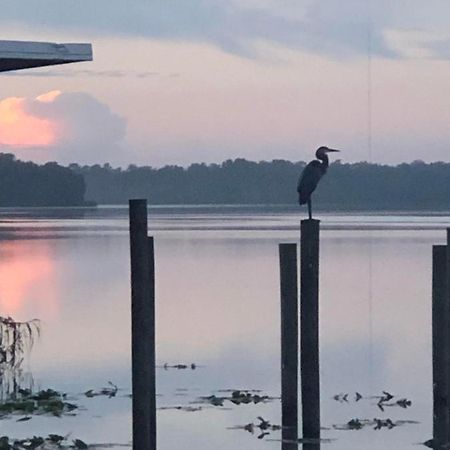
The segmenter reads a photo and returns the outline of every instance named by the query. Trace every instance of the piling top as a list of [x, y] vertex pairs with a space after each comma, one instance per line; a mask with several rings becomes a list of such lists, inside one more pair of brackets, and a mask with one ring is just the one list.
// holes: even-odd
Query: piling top
[[315, 223], [319, 224], [320, 222], [320, 220], [316, 219], [308, 219], [310, 218], [301, 220], [301, 223], [307, 224], [311, 224]]
[[295, 243], [279, 243], [279, 248], [282, 249], [288, 249], [297, 248], [297, 244]]
[[147, 199], [130, 199], [129, 201], [129, 205], [145, 204], [147, 203]]
[[320, 227], [320, 220], [314, 219], [306, 219], [301, 221], [300, 227], [301, 233], [301, 241], [303, 242], [304, 238], [307, 238], [307, 240], [317, 240], [319, 239]]

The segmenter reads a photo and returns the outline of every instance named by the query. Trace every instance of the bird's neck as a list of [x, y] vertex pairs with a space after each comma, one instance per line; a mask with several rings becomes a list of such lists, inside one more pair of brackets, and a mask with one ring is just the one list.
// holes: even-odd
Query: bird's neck
[[318, 159], [322, 161], [322, 163], [321, 165], [323, 170], [326, 171], [329, 165], [329, 159], [327, 155], [325, 154], [320, 154], [322, 155], [318, 155], [317, 158]]

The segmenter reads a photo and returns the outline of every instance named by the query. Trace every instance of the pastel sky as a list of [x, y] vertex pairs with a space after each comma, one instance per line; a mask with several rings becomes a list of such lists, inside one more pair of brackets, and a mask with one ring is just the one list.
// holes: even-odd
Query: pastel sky
[[327, 145], [344, 150], [340, 155], [344, 161], [369, 161], [391, 163], [421, 159], [450, 161], [450, 2], [446, 0], [170, 0], [93, 0], [81, 3], [77, 0], [2, 0], [1, 39], [70, 42], [93, 42], [95, 62], [32, 70], [0, 75], [0, 151], [10, 151], [23, 159], [39, 161], [54, 160], [62, 162], [160, 165], [199, 162], [219, 162], [228, 158], [309, 160], [317, 146]]

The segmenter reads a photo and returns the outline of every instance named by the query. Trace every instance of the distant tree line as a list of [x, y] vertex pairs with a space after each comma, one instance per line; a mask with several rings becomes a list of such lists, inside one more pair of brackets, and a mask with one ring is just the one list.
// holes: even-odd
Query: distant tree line
[[[0, 153], [0, 207], [17, 206], [79, 206], [92, 203], [105, 204], [126, 204], [130, 198], [148, 198], [152, 204], [297, 204], [296, 183], [305, 163], [280, 160], [254, 162], [243, 159], [228, 160], [220, 164], [191, 164], [187, 169], [176, 165], [159, 168], [130, 166], [125, 169], [112, 167], [108, 164], [88, 166], [73, 164], [65, 168], [52, 161], [43, 165], [16, 160], [13, 154]], [[328, 173], [322, 180], [313, 196], [315, 207], [331, 210], [450, 210], [450, 164], [441, 162], [427, 164], [421, 161], [393, 166], [370, 164], [365, 162], [349, 164], [336, 161], [330, 165]]]
[[[160, 168], [130, 166], [126, 169], [112, 168], [109, 164], [88, 166], [71, 165], [70, 169], [83, 176], [86, 184], [86, 199], [102, 204], [125, 204], [131, 198], [148, 198], [151, 204], [293, 204], [297, 203], [296, 184], [305, 163], [280, 160], [254, 162], [243, 159], [236, 159], [217, 164], [193, 164], [186, 168], [178, 166], [167, 166]], [[428, 164], [421, 161], [394, 166], [371, 164], [365, 162], [349, 164], [336, 161], [330, 165], [328, 173], [323, 179], [313, 197], [316, 206], [323, 209], [346, 210], [450, 210], [450, 164], [439, 162]]]
[[0, 207], [25, 206], [73, 206], [84, 205], [85, 183], [82, 175], [75, 173], [68, 168], [60, 166], [53, 161], [43, 165], [16, 160], [14, 154], [0, 153]]

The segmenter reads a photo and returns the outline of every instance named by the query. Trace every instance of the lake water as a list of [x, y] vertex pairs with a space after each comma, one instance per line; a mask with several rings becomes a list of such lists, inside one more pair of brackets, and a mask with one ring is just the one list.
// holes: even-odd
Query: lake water
[[[258, 415], [274, 424], [280, 424], [280, 400], [240, 406], [225, 400], [223, 407], [197, 403], [200, 396], [229, 395], [217, 391], [228, 389], [257, 389], [272, 397], [280, 396], [280, 321], [278, 243], [298, 241], [300, 213], [294, 208], [272, 207], [162, 207], [149, 209], [149, 233], [155, 236], [157, 307], [157, 364], [197, 364], [196, 370], [157, 369], [159, 450], [190, 449], [280, 449], [280, 431], [273, 431], [259, 440], [259, 428], [253, 433], [232, 427], [259, 422]], [[431, 438], [432, 420], [431, 341], [431, 245], [445, 243], [445, 228], [450, 225], [450, 214], [400, 214], [340, 215], [318, 214], [322, 221], [320, 287], [322, 419], [324, 438], [337, 439], [323, 447], [333, 449], [405, 449]], [[26, 364], [37, 387], [64, 390], [81, 408], [75, 416], [59, 418], [41, 416], [17, 423], [19, 416], [0, 421], [1, 434], [20, 438], [51, 433], [69, 434], [90, 443], [129, 443], [131, 439], [130, 306], [128, 219], [127, 207], [101, 207], [94, 209], [28, 209], [0, 210], [0, 312], [18, 320], [41, 319], [42, 334]], [[357, 431], [334, 429], [354, 418], [403, 420], [420, 422], [376, 430], [371, 425]], [[377, 399], [365, 398], [380, 395], [383, 390], [412, 401], [411, 408], [386, 407], [384, 412], [377, 407]], [[107, 386], [109, 380], [121, 388], [115, 398], [86, 398], [82, 392]], [[349, 393], [348, 402], [334, 400], [333, 395]], [[169, 409], [176, 406], [203, 407], [195, 411]], [[356, 403], [355, 392], [365, 397]]]

